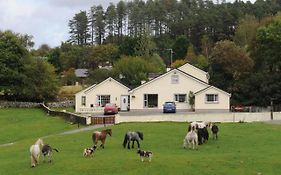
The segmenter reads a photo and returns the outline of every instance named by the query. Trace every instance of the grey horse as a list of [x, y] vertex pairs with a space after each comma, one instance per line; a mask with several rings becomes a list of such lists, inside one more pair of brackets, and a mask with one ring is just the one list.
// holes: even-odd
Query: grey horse
[[138, 145], [138, 148], [140, 148], [139, 140], [143, 140], [143, 133], [138, 131], [128, 131], [125, 135], [123, 145], [123, 146], [125, 149], [127, 144], [127, 148], [130, 149], [130, 141], [133, 141], [132, 148], [134, 148], [134, 142], [136, 141]]

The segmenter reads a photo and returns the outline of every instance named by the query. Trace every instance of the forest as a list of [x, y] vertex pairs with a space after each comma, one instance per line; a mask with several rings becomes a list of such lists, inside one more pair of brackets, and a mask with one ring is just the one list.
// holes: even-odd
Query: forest
[[38, 101], [54, 100], [60, 86], [76, 84], [77, 78], [74, 74], [74, 70], [80, 68], [89, 69], [89, 75], [85, 83], [89, 85], [99, 82], [111, 76], [130, 87], [137, 87], [143, 80], [147, 80], [150, 73], [160, 74], [165, 72], [167, 67], [175, 68], [187, 62], [210, 73], [210, 84], [220, 88], [232, 94], [231, 101], [232, 105], [237, 104], [263, 106], [268, 106], [273, 99], [275, 104], [281, 104], [281, 0], [258, 0], [253, 3], [236, 0], [235, 2], [200, 0], [135, 0], [127, 2], [120, 1], [116, 4], [111, 3], [108, 7], [94, 5], [84, 10], [77, 12], [73, 17], [69, 17], [69, 39], [62, 42], [59, 47], [53, 48], [44, 43], [37, 49], [32, 48], [33, 44], [31, 37], [25, 34], [18, 34], [11, 31], [0, 31], [0, 94], [3, 99]]

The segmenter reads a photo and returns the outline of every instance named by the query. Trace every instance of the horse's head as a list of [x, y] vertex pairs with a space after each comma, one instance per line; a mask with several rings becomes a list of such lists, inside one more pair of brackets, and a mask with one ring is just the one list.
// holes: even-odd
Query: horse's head
[[44, 144], [42, 139], [40, 137], [36, 142], [35, 144], [43, 146]]
[[143, 133], [138, 131], [137, 132], [141, 140], [143, 140]]
[[111, 137], [112, 135], [112, 129], [107, 129], [106, 132], [107, 130], [107, 135], [108, 133]]

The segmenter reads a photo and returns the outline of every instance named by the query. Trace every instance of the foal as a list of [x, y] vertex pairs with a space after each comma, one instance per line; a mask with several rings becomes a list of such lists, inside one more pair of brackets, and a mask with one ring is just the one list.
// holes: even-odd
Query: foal
[[44, 157], [44, 160], [42, 161], [46, 161], [45, 160], [46, 155], [48, 158], [48, 162], [51, 163], [52, 159], [53, 150], [56, 150], [54, 151], [58, 152], [58, 150], [54, 148], [53, 149], [50, 145], [46, 144], [42, 147], [42, 153]]
[[185, 149], [188, 143], [190, 150], [192, 145], [192, 149], [198, 149], [198, 135], [197, 135], [195, 127], [193, 126], [189, 132], [187, 134], [183, 141], [184, 142], [183, 146]]
[[216, 124], [212, 124], [211, 126], [212, 136], [213, 134], [213, 139], [216, 139], [217, 141], [218, 137], [218, 133], [219, 129], [217, 125]]

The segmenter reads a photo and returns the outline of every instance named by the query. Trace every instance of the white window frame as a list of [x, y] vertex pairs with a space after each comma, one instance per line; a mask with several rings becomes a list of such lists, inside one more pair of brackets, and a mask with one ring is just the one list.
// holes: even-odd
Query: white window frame
[[[187, 94], [174, 94], [174, 101], [180, 103], [186, 103], [187, 101]], [[184, 101], [180, 100], [180, 96], [184, 96]]]
[[86, 96], [81, 96], [81, 106], [86, 106]]
[[[219, 103], [219, 95], [217, 94], [205, 94], [205, 103]], [[209, 97], [213, 98], [210, 100]]]
[[110, 103], [111, 101], [111, 96], [109, 95], [97, 95], [97, 105], [101, 107], [104, 107], [106, 103]]
[[171, 84], [179, 84], [179, 75], [178, 74], [175, 74], [171, 75]]

